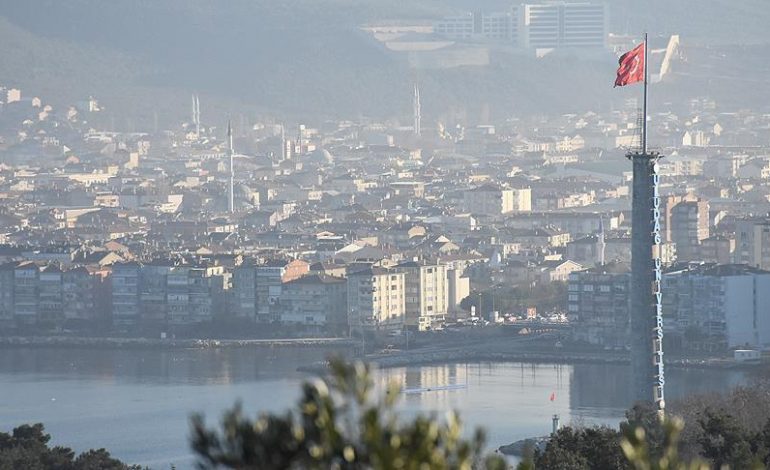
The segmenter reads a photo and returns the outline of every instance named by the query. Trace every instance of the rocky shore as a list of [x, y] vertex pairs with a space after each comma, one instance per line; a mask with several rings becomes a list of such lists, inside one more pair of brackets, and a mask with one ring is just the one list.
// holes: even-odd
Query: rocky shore
[[536, 450], [544, 450], [548, 442], [549, 438], [548, 436], [543, 436], [544, 437], [529, 438], [518, 441], [511, 444], [501, 446], [497, 449], [501, 454], [519, 457], [523, 457], [529, 452]]

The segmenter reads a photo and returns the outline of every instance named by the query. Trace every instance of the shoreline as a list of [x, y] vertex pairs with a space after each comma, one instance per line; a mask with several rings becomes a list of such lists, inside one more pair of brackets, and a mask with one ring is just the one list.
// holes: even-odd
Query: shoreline
[[[618, 355], [602, 355], [597, 353], [575, 352], [548, 353], [540, 352], [488, 352], [464, 349], [435, 352], [425, 352], [403, 353], [395, 355], [369, 355], [364, 358], [365, 361], [380, 368], [390, 368], [449, 363], [474, 362], [545, 364], [561, 364], [565, 365], [588, 364], [626, 365], [630, 363], [630, 358]], [[706, 359], [689, 359], [682, 358], [666, 361], [665, 366], [675, 369], [719, 369], [750, 370], [762, 366], [764, 363], [739, 363], [733, 360], [716, 358]], [[305, 366], [300, 366], [297, 371], [313, 373], [323, 373], [328, 369], [325, 360]]]
[[[359, 342], [346, 338], [288, 338], [266, 339], [179, 339], [55, 336], [6, 336], [0, 338], [0, 349], [26, 348], [141, 349], [169, 350], [180, 349], [278, 348], [354, 348]], [[623, 354], [594, 351], [485, 351], [480, 349], [483, 345], [465, 346], [457, 348], [444, 348], [437, 350], [425, 350], [403, 351], [391, 354], [370, 354], [362, 358], [367, 362], [380, 368], [390, 368], [438, 364], [473, 362], [545, 364], [562, 364], [566, 365], [589, 364], [624, 365], [629, 364], [630, 358]], [[666, 361], [665, 366], [675, 369], [721, 369], [750, 370], [767, 364], [765, 362], [745, 363], [726, 358], [677, 358]], [[327, 362], [323, 360], [298, 367], [297, 371], [319, 374], [327, 372]]]
[[29, 337], [0, 337], [0, 349], [29, 347], [40, 348], [82, 348], [105, 349], [160, 349], [164, 350], [183, 349], [211, 349], [224, 348], [263, 347], [267, 348], [280, 347], [350, 347], [355, 344], [348, 338], [294, 338], [272, 339], [172, 339], [100, 337], [34, 336]]

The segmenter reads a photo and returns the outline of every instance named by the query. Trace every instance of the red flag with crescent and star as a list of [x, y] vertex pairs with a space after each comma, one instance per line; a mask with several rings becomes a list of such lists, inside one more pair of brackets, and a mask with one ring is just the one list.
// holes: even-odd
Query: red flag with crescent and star
[[641, 43], [631, 50], [622, 55], [619, 59], [619, 67], [617, 71], [617, 76], [613, 87], [622, 86], [634, 83], [644, 81], [645, 67], [645, 44]]

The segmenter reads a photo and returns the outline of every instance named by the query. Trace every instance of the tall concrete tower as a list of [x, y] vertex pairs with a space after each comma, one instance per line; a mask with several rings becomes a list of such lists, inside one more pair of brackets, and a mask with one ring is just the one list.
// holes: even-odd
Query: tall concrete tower
[[[624, 85], [638, 80], [639, 65], [643, 66], [643, 100], [641, 150], [627, 154], [633, 168], [632, 203], [632, 248], [630, 305], [631, 309], [631, 362], [633, 378], [633, 400], [652, 403], [661, 418], [665, 409], [664, 386], [662, 294], [661, 230], [660, 217], [661, 199], [659, 193], [659, 174], [658, 161], [662, 155], [648, 151], [647, 131], [648, 77], [648, 42], [645, 33], [642, 57], [637, 49], [621, 57], [617, 85]], [[633, 79], [623, 82], [624, 77]]]
[[228, 209], [231, 214], [235, 212], [234, 203], [234, 158], [233, 135], [232, 129], [230, 121], [228, 121], [228, 127], [227, 132], [229, 144], [228, 148], [229, 160], [229, 181], [228, 204]]
[[414, 123], [413, 125], [414, 135], [418, 137], [421, 136], [421, 106], [419, 86], [416, 84], [414, 85], [413, 108], [413, 113]]
[[633, 165], [632, 208], [632, 230], [631, 295], [631, 363], [633, 374], [633, 401], [652, 402], [661, 414], [665, 407], [664, 395], [663, 339], [662, 300], [661, 293], [662, 267], [660, 252], [661, 243], [660, 208], [658, 161], [662, 156], [654, 152], [641, 151], [627, 154]]

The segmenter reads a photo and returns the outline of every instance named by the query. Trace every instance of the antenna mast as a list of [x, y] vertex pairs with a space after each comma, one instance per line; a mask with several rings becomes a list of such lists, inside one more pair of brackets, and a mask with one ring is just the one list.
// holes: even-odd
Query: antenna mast
[[413, 125], [414, 135], [418, 137], [421, 136], [421, 110], [420, 93], [418, 84], [414, 84], [413, 109], [414, 124]]
[[228, 127], [227, 132], [229, 143], [228, 149], [229, 157], [229, 180], [228, 209], [231, 214], [234, 213], [234, 155], [233, 138], [232, 127], [230, 121], [228, 121]]
[[192, 121], [195, 126], [196, 139], [200, 139], [200, 109], [199, 98], [197, 94], [192, 94]]

